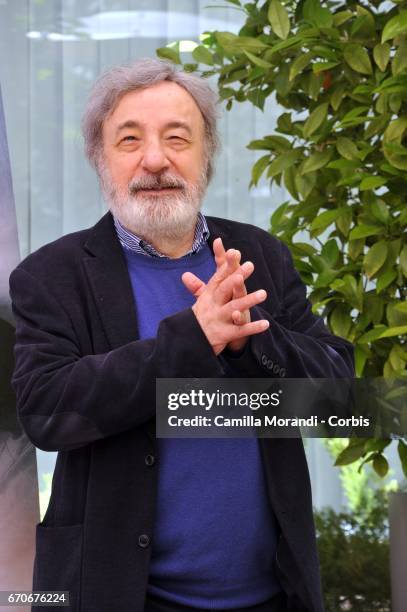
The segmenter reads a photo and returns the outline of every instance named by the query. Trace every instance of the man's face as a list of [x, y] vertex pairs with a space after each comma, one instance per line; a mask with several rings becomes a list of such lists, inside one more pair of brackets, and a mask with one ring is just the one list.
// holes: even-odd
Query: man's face
[[172, 82], [165, 81], [148, 88], [128, 93], [123, 96], [114, 111], [105, 121], [103, 127], [103, 159], [100, 171], [101, 183], [104, 194], [113, 213], [124, 226], [146, 239], [152, 240], [162, 238], [181, 238], [194, 227], [207, 182], [204, 143], [204, 122], [198, 106], [186, 90]]

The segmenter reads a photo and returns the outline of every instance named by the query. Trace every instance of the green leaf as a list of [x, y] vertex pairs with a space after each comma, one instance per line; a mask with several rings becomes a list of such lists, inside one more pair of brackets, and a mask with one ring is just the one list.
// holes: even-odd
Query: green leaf
[[389, 152], [398, 156], [400, 156], [407, 157], [407, 148], [400, 144], [394, 141], [392, 142], [385, 142], [384, 145], [385, 150], [389, 153]]
[[379, 176], [368, 176], [362, 180], [359, 186], [359, 190], [361, 191], [372, 190], [382, 186], [386, 184], [388, 180], [384, 178]]
[[376, 63], [380, 70], [384, 72], [390, 58], [390, 54], [391, 48], [388, 43], [379, 43], [374, 47], [373, 52], [373, 56]]
[[303, 15], [304, 19], [316, 25], [321, 28], [330, 28], [333, 23], [333, 16], [330, 11], [326, 8], [322, 7], [319, 0], [305, 0], [303, 7]]
[[371, 292], [372, 293], [365, 293], [364, 298], [363, 311], [367, 313], [371, 322], [375, 325], [377, 325], [381, 323], [383, 316], [384, 309], [383, 298], [375, 293]]
[[388, 251], [387, 243], [384, 241], [379, 241], [372, 246], [364, 257], [363, 264], [366, 274], [368, 278], [372, 278], [376, 273], [382, 267], [386, 260]]
[[247, 99], [255, 106], [259, 108], [259, 109], [263, 111], [266, 98], [266, 93], [259, 88], [255, 88], [257, 89], [251, 89], [247, 94]]
[[290, 66], [289, 76], [289, 80], [292, 81], [297, 75], [303, 71], [305, 67], [309, 64], [314, 54], [311, 52], [299, 55]]
[[[257, 80], [261, 77], [264, 77], [266, 73], [266, 68], [257, 66], [249, 70], [247, 80], [248, 83], [253, 83], [251, 82]], [[258, 83], [255, 85], [252, 86], [255, 87]]]
[[388, 447], [391, 442], [391, 440], [387, 439], [379, 439], [373, 438], [375, 439], [370, 439], [366, 441], [365, 447], [365, 451], [368, 452], [381, 452], [387, 447]]
[[246, 36], [239, 36], [230, 32], [224, 31], [222, 32], [216, 32], [216, 39], [219, 45], [229, 52], [237, 52], [245, 50], [254, 51], [254, 52], [264, 50], [270, 47], [258, 38]]
[[352, 220], [352, 212], [351, 208], [346, 208], [343, 213], [336, 221], [336, 226], [341, 233], [346, 237], [348, 236], [350, 227]]
[[345, 10], [335, 13], [333, 16], [334, 25], [337, 27], [341, 25], [353, 17], [353, 12], [349, 10]]
[[369, 200], [366, 209], [370, 218], [370, 213], [382, 224], [387, 224], [389, 220], [389, 211], [387, 206], [385, 202], [374, 194], [369, 194]]
[[345, 177], [338, 181], [336, 184], [337, 187], [342, 186], [349, 186], [353, 187], [357, 185], [362, 179], [364, 175], [360, 172], [356, 172], [352, 174], [346, 174]]
[[293, 85], [289, 80], [289, 64], [281, 64], [278, 71], [274, 81], [276, 93], [280, 96], [285, 98], [290, 91]]
[[388, 328], [384, 325], [380, 324], [375, 326], [374, 327], [374, 328], [370, 330], [369, 331], [358, 338], [358, 343], [361, 344], [366, 344], [374, 341], [378, 339], [384, 331]]
[[348, 465], [356, 461], [362, 457], [365, 453], [364, 448], [365, 444], [365, 440], [357, 440], [356, 444], [350, 444], [340, 453], [336, 459], [335, 466], [341, 466]]
[[388, 322], [391, 327], [395, 327], [402, 326], [407, 324], [407, 302], [392, 302], [387, 305], [386, 314]]
[[289, 202], [285, 202], [277, 208], [272, 215], [270, 219], [270, 223], [273, 230], [276, 230], [284, 216], [288, 206], [289, 206]]
[[365, 131], [364, 137], [369, 140], [372, 136], [381, 131], [388, 125], [389, 121], [389, 115], [384, 114], [376, 117], [370, 122]]
[[381, 274], [379, 274], [376, 285], [376, 292], [379, 293], [387, 287], [397, 278], [397, 273], [395, 269], [389, 268]]
[[407, 11], [401, 11], [399, 15], [397, 15], [388, 21], [385, 26], [383, 30], [381, 42], [383, 43], [388, 40], [393, 39], [407, 29]]
[[268, 18], [274, 32], [278, 37], [284, 40], [286, 39], [290, 31], [290, 22], [288, 14], [286, 10], [282, 4], [277, 0], [272, 0], [269, 6], [268, 13]]
[[401, 336], [407, 334], [407, 325], [402, 326], [394, 327], [389, 328], [382, 333], [379, 337], [382, 338], [398, 336]]
[[403, 440], [399, 440], [398, 445], [398, 452], [403, 471], [405, 477], [407, 478], [407, 445]]
[[[393, 345], [389, 355], [388, 361], [391, 366], [393, 370], [404, 370], [407, 358], [407, 352], [404, 352], [402, 347], [397, 345]], [[386, 399], [388, 399], [388, 395], [386, 395]], [[407, 394], [407, 387], [406, 389], [406, 396]]]
[[328, 109], [328, 102], [320, 105], [313, 111], [305, 122], [303, 128], [303, 132], [304, 138], [309, 138], [321, 125], [327, 117]]
[[337, 242], [335, 239], [330, 239], [324, 245], [321, 251], [321, 256], [323, 260], [327, 262], [328, 266], [332, 267], [336, 265], [339, 255], [339, 250]]
[[350, 316], [349, 309], [343, 304], [338, 304], [334, 309], [331, 314], [329, 320], [330, 326], [334, 334], [344, 338], [347, 338], [352, 325], [352, 320]]
[[367, 10], [358, 4], [356, 7], [357, 17], [354, 21], [351, 28], [351, 37], [353, 38], [357, 37], [366, 39], [367, 38], [373, 38], [376, 36], [375, 25], [375, 21], [373, 15]]
[[348, 159], [344, 159], [340, 158], [342, 159], [337, 159], [327, 164], [327, 168], [343, 170], [353, 170], [359, 167], [360, 166], [360, 162], [347, 160]]
[[195, 61], [208, 65], [213, 65], [214, 61], [212, 53], [203, 45], [199, 45], [192, 51], [192, 55]]
[[337, 111], [342, 101], [346, 94], [346, 86], [342, 83], [336, 87], [331, 95], [330, 100], [331, 105], [334, 111]]
[[363, 251], [365, 241], [362, 239], [358, 239], [356, 240], [350, 240], [348, 243], [348, 250], [349, 256], [354, 262], [358, 257]]
[[[403, 96], [400, 94], [395, 93], [389, 95], [389, 106], [393, 113], [398, 114], [403, 101]], [[394, 64], [393, 63], [392, 68], [394, 68]]]
[[369, 111], [369, 107], [365, 106], [359, 106], [355, 107], [352, 107], [350, 111], [346, 113], [342, 120], [344, 122], [350, 121], [350, 120], [358, 117], [364, 113], [368, 112]]
[[316, 250], [313, 246], [308, 243], [300, 242], [296, 242], [292, 244], [292, 248], [295, 253], [297, 253], [297, 252], [302, 256], [306, 255], [307, 256], [311, 256], [315, 254]]
[[297, 172], [295, 179], [295, 184], [298, 191], [304, 200], [308, 198], [308, 197], [312, 191], [316, 184], [316, 172], [311, 172], [303, 176]]
[[282, 40], [274, 44], [267, 52], [266, 60], [269, 60], [273, 55], [277, 53], [298, 45], [303, 43], [305, 38], [307, 37], [296, 35], [290, 37], [286, 40]]
[[337, 291], [345, 296], [349, 304], [353, 306], [359, 310], [362, 310], [363, 306], [363, 294], [362, 279], [358, 284], [356, 279], [353, 275], [349, 274], [345, 274], [344, 278], [339, 278], [335, 280], [331, 283], [331, 288], [335, 291]]
[[159, 48], [156, 50], [156, 54], [162, 59], [169, 60], [176, 64], [180, 64], [182, 63], [180, 58], [179, 51], [179, 44], [178, 47], [167, 47]]
[[369, 236], [374, 235], [380, 234], [383, 230], [383, 228], [377, 226], [365, 224], [360, 224], [352, 229], [349, 236], [349, 239], [352, 240]]
[[391, 165], [398, 169], [403, 170], [407, 170], [407, 155], [399, 155], [392, 153], [388, 149], [386, 145], [384, 147], [384, 155]]
[[261, 140], [254, 140], [249, 143], [246, 148], [250, 150], [267, 150], [276, 151], [277, 153], [281, 153], [291, 148], [291, 142], [286, 138], [282, 136], [278, 135], [274, 135], [270, 136], [266, 136]]
[[266, 168], [270, 165], [270, 155], [265, 155], [263, 156], [257, 160], [252, 169], [252, 183], [256, 186], [261, 176], [264, 172]]
[[348, 160], [355, 160], [360, 159], [360, 152], [355, 144], [349, 138], [345, 137], [339, 137], [336, 143], [336, 147], [338, 151], [341, 156]]
[[407, 116], [402, 116], [390, 122], [383, 135], [383, 146], [384, 144], [383, 152], [388, 162], [393, 166], [401, 170], [407, 170], [407, 148], [402, 147], [401, 143], [405, 132], [407, 128]]
[[283, 175], [284, 184], [286, 188], [289, 192], [292, 197], [297, 200], [301, 200], [296, 186], [295, 179], [297, 172], [296, 166], [292, 165], [284, 171], [284, 177]]
[[329, 70], [334, 67], [338, 66], [341, 62], [337, 62], [331, 61], [333, 62], [314, 62], [312, 66], [313, 72], [317, 74], [324, 71]]
[[247, 57], [249, 58], [252, 63], [262, 68], [268, 68], [273, 67], [271, 66], [273, 65], [266, 61], [261, 58], [256, 56], [248, 51], [245, 50], [244, 52]]
[[373, 91], [376, 93], [386, 93], [405, 92], [407, 88], [407, 75], [402, 75], [392, 76], [383, 80]]
[[318, 229], [324, 229], [333, 223], [337, 218], [343, 214], [345, 207], [341, 207], [336, 209], [325, 211], [319, 214], [311, 223], [310, 228], [311, 232], [312, 232]]
[[350, 43], [345, 47], [344, 52], [344, 56], [345, 60], [352, 69], [359, 73], [366, 74], [372, 74], [372, 67], [370, 59], [368, 53], [365, 48], [358, 44]]
[[386, 459], [381, 453], [376, 453], [373, 459], [373, 468], [377, 474], [381, 477], [385, 477], [388, 472], [389, 468], [389, 465]]
[[332, 156], [332, 150], [326, 149], [323, 151], [314, 153], [308, 157], [302, 165], [301, 172], [302, 175], [319, 169], [325, 166], [330, 160]]
[[304, 89], [309, 96], [315, 101], [318, 100], [323, 82], [323, 76], [320, 74], [317, 75], [311, 72], [307, 76], [307, 82], [305, 86], [304, 84]]
[[368, 84], [364, 82], [353, 89], [352, 93], [356, 95], [358, 94], [367, 95], [371, 95], [373, 92], [373, 85]]
[[300, 155], [300, 151], [296, 149], [282, 153], [281, 155], [274, 159], [269, 168], [268, 175], [270, 177], [276, 176], [288, 168], [293, 165]]

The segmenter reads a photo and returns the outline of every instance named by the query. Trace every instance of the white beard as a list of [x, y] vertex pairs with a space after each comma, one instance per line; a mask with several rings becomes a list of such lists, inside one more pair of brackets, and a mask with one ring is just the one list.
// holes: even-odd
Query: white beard
[[[113, 182], [107, 168], [103, 166], [100, 170], [100, 182], [103, 195], [112, 214], [124, 227], [145, 240], [151, 243], [162, 241], [178, 241], [194, 229], [207, 185], [206, 172], [203, 171], [198, 182], [192, 185], [176, 175], [169, 173], [139, 177], [131, 180], [126, 189], [118, 188]], [[145, 191], [139, 190], [157, 187], [178, 187], [173, 194], [169, 193], [150, 195]]]

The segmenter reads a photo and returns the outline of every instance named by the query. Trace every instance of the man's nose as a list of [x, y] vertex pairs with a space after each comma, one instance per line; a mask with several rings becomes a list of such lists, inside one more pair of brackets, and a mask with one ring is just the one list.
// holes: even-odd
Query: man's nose
[[145, 143], [143, 151], [142, 165], [143, 169], [147, 171], [152, 173], [156, 173], [160, 172], [169, 168], [170, 164], [169, 160], [168, 160], [164, 149], [161, 143], [157, 141], [151, 141]]

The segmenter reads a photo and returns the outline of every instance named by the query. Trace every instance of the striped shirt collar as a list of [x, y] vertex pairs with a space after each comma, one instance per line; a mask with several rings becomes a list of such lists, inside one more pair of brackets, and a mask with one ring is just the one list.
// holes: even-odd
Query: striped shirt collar
[[[165, 258], [169, 258], [167, 256], [159, 252], [150, 244], [128, 230], [114, 217], [114, 223], [116, 232], [119, 240], [122, 246], [123, 247], [135, 252], [149, 256]], [[191, 255], [199, 251], [205, 244], [209, 237], [209, 229], [205, 218], [203, 214], [199, 212], [195, 229], [195, 233], [192, 248], [184, 255]]]

